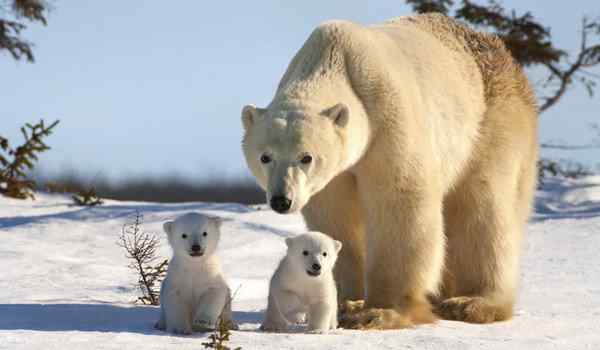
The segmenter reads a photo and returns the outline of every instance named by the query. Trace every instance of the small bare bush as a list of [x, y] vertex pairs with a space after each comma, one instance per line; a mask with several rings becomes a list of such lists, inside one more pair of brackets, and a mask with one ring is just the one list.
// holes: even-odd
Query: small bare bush
[[156, 235], [144, 232], [141, 227], [144, 218], [137, 210], [132, 222], [124, 225], [117, 244], [126, 250], [126, 255], [130, 260], [129, 267], [136, 272], [138, 279], [136, 284], [142, 295], [135, 300], [144, 304], [153, 305], [159, 305], [160, 284], [166, 275], [168, 264], [168, 260], [163, 260], [158, 257], [157, 252], [160, 245], [160, 241]]

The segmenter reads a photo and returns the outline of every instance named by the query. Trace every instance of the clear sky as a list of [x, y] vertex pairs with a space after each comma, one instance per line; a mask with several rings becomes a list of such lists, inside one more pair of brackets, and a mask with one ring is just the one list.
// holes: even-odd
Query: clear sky
[[[100, 175], [112, 178], [176, 173], [192, 177], [200, 177], [217, 174], [248, 175], [240, 146], [242, 132], [240, 110], [244, 104], [253, 103], [263, 107], [269, 102], [276, 86], [288, 63], [316, 25], [328, 19], [346, 19], [368, 24], [411, 13], [402, 0], [256, 1], [126, 1], [64, 0], [54, 2], [47, 27], [33, 25], [24, 35], [35, 44], [36, 63], [16, 62], [6, 54], [0, 55], [0, 134], [20, 141], [19, 126], [28, 121], [61, 119], [61, 123], [48, 141], [53, 149], [42, 156], [41, 165], [49, 173], [74, 170], [90, 175]], [[587, 143], [596, 136], [589, 124], [597, 121], [600, 114], [600, 93], [591, 100], [581, 87], [570, 91], [560, 104], [541, 116], [541, 140], [558, 139], [573, 143]], [[579, 43], [580, 20], [583, 15], [600, 16], [600, 3], [596, 0], [546, 1], [512, 0], [503, 3], [520, 11], [529, 10], [551, 28], [557, 44], [568, 49], [576, 49]], [[600, 149], [563, 155], [594, 163], [600, 158]], [[534, 80], [542, 77], [532, 72]]]

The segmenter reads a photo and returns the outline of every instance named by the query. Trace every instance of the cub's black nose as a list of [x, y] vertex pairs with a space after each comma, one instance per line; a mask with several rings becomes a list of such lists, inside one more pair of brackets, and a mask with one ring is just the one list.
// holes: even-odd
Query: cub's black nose
[[273, 210], [279, 213], [284, 213], [286, 212], [290, 209], [292, 202], [291, 200], [283, 196], [273, 196], [270, 201], [270, 205]]
[[191, 249], [193, 252], [197, 252], [201, 250], [201, 246], [196, 244], [192, 245]]
[[320, 271], [321, 267], [321, 265], [316, 263], [315, 262], [312, 266], [313, 270], [316, 271]]

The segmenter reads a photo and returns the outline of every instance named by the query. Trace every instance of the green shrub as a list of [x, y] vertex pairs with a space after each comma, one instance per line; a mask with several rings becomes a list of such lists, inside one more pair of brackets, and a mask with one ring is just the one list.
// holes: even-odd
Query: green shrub
[[38, 160], [38, 154], [51, 149], [44, 143], [44, 138], [50, 135], [53, 129], [59, 122], [58, 120], [47, 127], [42, 119], [40, 122], [34, 125], [27, 123], [21, 129], [24, 139], [24, 143], [16, 148], [11, 147], [8, 140], [0, 135], [0, 148], [2, 152], [0, 155], [0, 193], [8, 197], [21, 199], [34, 198], [34, 192], [36, 188], [36, 182], [27, 176], [26, 171], [33, 169], [36, 161]]

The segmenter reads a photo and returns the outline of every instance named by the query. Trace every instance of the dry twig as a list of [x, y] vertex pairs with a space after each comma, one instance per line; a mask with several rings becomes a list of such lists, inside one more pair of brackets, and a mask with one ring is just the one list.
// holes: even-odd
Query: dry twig
[[155, 235], [143, 232], [141, 225], [144, 217], [137, 210], [133, 222], [124, 225], [117, 244], [126, 250], [126, 255], [131, 261], [128, 266], [137, 273], [138, 277], [137, 285], [142, 294], [137, 300], [143, 304], [160, 305], [159, 295], [160, 291], [160, 284], [166, 275], [168, 264], [168, 260], [160, 260], [157, 255], [157, 251], [160, 245], [160, 241]]

